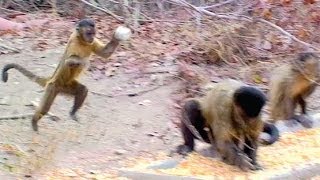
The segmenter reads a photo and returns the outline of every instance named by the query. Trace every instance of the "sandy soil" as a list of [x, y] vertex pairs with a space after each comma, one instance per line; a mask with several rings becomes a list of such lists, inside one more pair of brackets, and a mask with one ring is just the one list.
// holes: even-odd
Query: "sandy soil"
[[[58, 96], [50, 111], [62, 119], [55, 123], [48, 115], [39, 122], [39, 134], [34, 133], [31, 129], [30, 118], [24, 119], [0, 121], [1, 143], [15, 149], [16, 154], [2, 153], [1, 163], [5, 165], [2, 173], [7, 175], [10, 171], [21, 176], [35, 173], [39, 175], [53, 168], [79, 168], [87, 170], [104, 170], [120, 166], [120, 161], [137, 154], [158, 151], [169, 151], [180, 142], [179, 133], [171, 124], [170, 119], [171, 113], [169, 107], [170, 101], [170, 93], [179, 85], [170, 76], [160, 75], [156, 78], [150, 78], [150, 75], [144, 76], [125, 73], [119, 68], [115, 76], [95, 81], [89, 72], [80, 80], [89, 87], [90, 91], [106, 94], [120, 94], [119, 96], [109, 97], [90, 92], [83, 107], [79, 112], [80, 122], [75, 122], [69, 118], [68, 113], [74, 100], [64, 96]], [[32, 82], [15, 70], [10, 70], [8, 83], [1, 82], [0, 90], [1, 116], [8, 116], [18, 114], [26, 114], [34, 112], [34, 108], [26, 105], [40, 98], [43, 92], [41, 87]], [[63, 49], [50, 49], [44, 52], [24, 51], [18, 54], [1, 55], [0, 67], [7, 63], [14, 62], [21, 64], [40, 75], [48, 75], [52, 73], [60, 55]], [[145, 84], [143, 88], [130, 88], [129, 84], [133, 84], [138, 80], [145, 79]], [[137, 92], [150, 89], [154, 89], [134, 97], [129, 97], [123, 94], [130, 92]]]

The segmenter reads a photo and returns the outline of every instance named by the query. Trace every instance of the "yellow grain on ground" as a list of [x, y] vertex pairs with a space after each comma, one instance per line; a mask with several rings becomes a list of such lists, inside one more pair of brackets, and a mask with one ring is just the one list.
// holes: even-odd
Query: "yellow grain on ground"
[[[263, 171], [248, 172], [244, 172], [233, 166], [228, 165], [216, 159], [203, 156], [197, 153], [192, 153], [175, 168], [171, 169], [153, 170], [147, 170], [156, 173], [181, 176], [195, 176], [201, 178], [220, 177], [224, 177], [241, 179], [245, 179], [249, 177], [260, 178], [266, 177], [269, 175], [273, 175], [290, 171], [293, 168], [308, 163], [320, 163], [320, 128], [303, 130], [293, 133], [283, 133], [279, 141], [272, 145], [268, 146], [259, 147], [258, 154], [258, 162], [263, 166]], [[140, 163], [136, 161], [136, 166], [132, 168], [138, 167], [139, 170], [147, 166], [146, 162]]]

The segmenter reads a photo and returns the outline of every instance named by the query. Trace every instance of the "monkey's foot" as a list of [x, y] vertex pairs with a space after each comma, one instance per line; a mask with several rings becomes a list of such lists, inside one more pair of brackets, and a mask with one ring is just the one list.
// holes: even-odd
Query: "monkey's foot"
[[71, 119], [78, 122], [79, 120], [78, 116], [75, 114], [70, 113], [70, 115]]
[[37, 121], [34, 121], [33, 119], [32, 123], [32, 127], [34, 131], [38, 132], [38, 128]]
[[179, 145], [177, 148], [177, 153], [178, 153], [185, 156], [189, 154], [189, 153], [193, 151], [189, 146], [183, 145]]
[[300, 123], [303, 127], [308, 128], [312, 128], [313, 124], [313, 121], [310, 119], [312, 118], [306, 115], [295, 115], [294, 118], [296, 121]]

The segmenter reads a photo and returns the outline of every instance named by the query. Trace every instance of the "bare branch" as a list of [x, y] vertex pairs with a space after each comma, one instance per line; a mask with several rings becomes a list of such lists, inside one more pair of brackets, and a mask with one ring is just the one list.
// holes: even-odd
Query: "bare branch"
[[306, 46], [315, 50], [318, 51], [320, 50], [319, 48], [314, 46], [299, 39], [279, 26], [278, 26], [275, 24], [261, 18], [253, 18], [241, 15], [237, 16], [229, 15], [217, 14], [207, 10], [205, 8], [201, 7], [197, 7], [189, 3], [184, 0], [166, 0], [168, 1], [176, 3], [181, 5], [184, 7], [186, 7], [196, 11], [207, 15], [212, 16], [219, 18], [225, 19], [236, 20], [240, 21], [253, 22], [254, 21], [263, 23], [278, 30], [279, 31], [283, 34], [295, 41]]
[[205, 9], [214, 8], [228, 4], [233, 2], [234, 1], [236, 0], [228, 0], [220, 3], [207, 6], [199, 7], [200, 8]]
[[112, 12], [108, 10], [94, 5], [84, 0], [79, 0], [84, 3], [85, 3], [85, 4], [97, 9], [106, 13], [110, 15], [114, 18], [120, 22], [124, 23], [122, 22], [124, 22], [123, 18], [120, 17]]
[[320, 49], [310, 44], [303, 41], [302, 41], [293, 35], [286, 31], [280, 27], [266, 20], [260, 18], [256, 20], [258, 20], [258, 21], [266, 24], [276, 29], [285, 35], [297, 42], [302, 44], [306, 46], [314, 49], [318, 51], [320, 50]]

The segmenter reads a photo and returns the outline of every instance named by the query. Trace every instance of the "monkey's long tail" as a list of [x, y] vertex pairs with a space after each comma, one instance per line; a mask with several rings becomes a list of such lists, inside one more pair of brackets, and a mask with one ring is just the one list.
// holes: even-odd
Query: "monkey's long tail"
[[8, 73], [7, 71], [13, 68], [17, 70], [27, 77], [31, 80], [35, 82], [41, 86], [44, 87], [46, 85], [47, 79], [36, 75], [30, 71], [18, 64], [12, 63], [5, 65], [2, 71], [2, 78], [3, 82], [7, 82], [8, 78]]
[[273, 124], [265, 122], [264, 123], [263, 132], [268, 133], [270, 135], [270, 139], [263, 141], [262, 143], [266, 145], [270, 145], [274, 143], [278, 140], [280, 135], [279, 136], [279, 131], [277, 127]]

